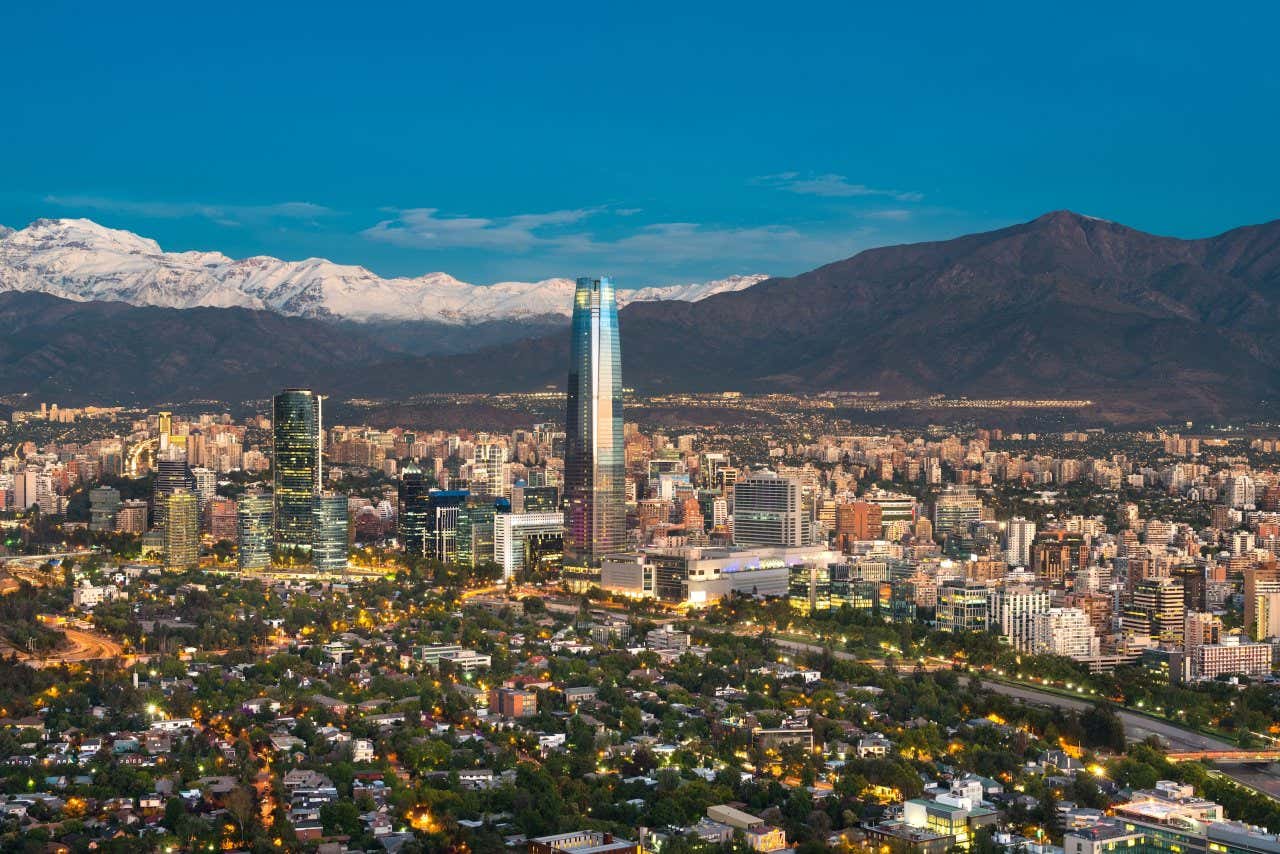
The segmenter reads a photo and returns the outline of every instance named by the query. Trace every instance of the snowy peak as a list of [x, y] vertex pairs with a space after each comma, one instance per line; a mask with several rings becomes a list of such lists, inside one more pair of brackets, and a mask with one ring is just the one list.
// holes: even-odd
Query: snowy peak
[[[492, 320], [512, 320], [571, 313], [574, 281], [558, 277], [535, 282], [501, 282], [486, 286], [469, 284], [440, 271], [413, 278], [382, 278], [364, 268], [316, 258], [290, 262], [263, 255], [237, 260], [217, 252], [164, 252], [156, 241], [126, 231], [108, 228], [87, 219], [41, 219], [18, 231], [0, 227], [0, 291], [37, 291], [78, 301], [103, 300], [176, 308], [204, 306], [264, 309], [291, 316], [343, 318], [353, 320], [424, 320], [463, 325]], [[768, 277], [750, 274], [709, 282], [618, 291], [619, 303], [666, 300], [696, 301], [717, 293], [741, 290]]]

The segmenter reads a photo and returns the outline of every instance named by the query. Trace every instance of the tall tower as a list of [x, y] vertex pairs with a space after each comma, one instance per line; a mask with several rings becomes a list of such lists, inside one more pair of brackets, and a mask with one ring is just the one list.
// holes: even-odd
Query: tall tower
[[398, 493], [399, 504], [398, 513], [398, 532], [405, 553], [421, 556], [425, 554], [429, 515], [431, 510], [429, 488], [421, 468], [416, 463], [410, 462], [402, 469]]
[[615, 292], [610, 277], [577, 279], [571, 325], [571, 350], [567, 389], [564, 510], [565, 514], [565, 544], [564, 579], [570, 589], [583, 590], [598, 582], [600, 560], [605, 554], [622, 549], [625, 543], [625, 487], [620, 343]]
[[313, 539], [313, 498], [320, 492], [322, 481], [322, 418], [321, 397], [311, 390], [294, 388], [283, 391], [273, 399], [273, 444], [274, 546], [277, 551], [299, 549], [309, 552]]

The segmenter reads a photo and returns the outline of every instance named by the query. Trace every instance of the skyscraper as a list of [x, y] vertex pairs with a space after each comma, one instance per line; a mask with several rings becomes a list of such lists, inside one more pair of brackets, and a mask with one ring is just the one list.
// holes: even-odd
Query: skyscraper
[[416, 463], [410, 462], [402, 469], [398, 493], [399, 506], [398, 511], [398, 534], [406, 554], [424, 555], [428, 528], [428, 520], [431, 510], [428, 484], [422, 470]]
[[267, 568], [271, 562], [272, 504], [271, 496], [256, 492], [248, 492], [241, 497], [237, 504], [237, 529], [238, 565], [241, 570], [258, 570]]
[[797, 546], [805, 544], [805, 529], [800, 483], [793, 478], [783, 477], [770, 470], [764, 469], [754, 473], [735, 484], [733, 492], [733, 526], [734, 544], [741, 546]]
[[194, 492], [196, 488], [195, 478], [188, 464], [185, 451], [175, 447], [170, 447], [158, 454], [156, 461], [156, 471], [153, 487], [153, 528], [162, 531], [165, 527], [167, 508], [166, 500], [167, 496], [180, 489]]
[[620, 343], [615, 294], [611, 278], [578, 278], [571, 323], [571, 350], [567, 389], [565, 456], [565, 543], [564, 580], [571, 589], [584, 589], [599, 581], [599, 562], [604, 555], [621, 549], [625, 543], [625, 481]]
[[198, 566], [200, 544], [198, 528], [198, 502], [195, 493], [185, 488], [179, 488], [163, 496], [162, 501], [166, 521], [163, 530], [163, 555], [165, 567], [172, 570], [181, 570]]
[[313, 526], [313, 538], [311, 556], [312, 565], [317, 571], [341, 573], [347, 569], [349, 554], [348, 527], [348, 499], [346, 495], [328, 493], [315, 495], [312, 500]]
[[321, 397], [308, 389], [285, 389], [273, 399], [273, 420], [274, 546], [276, 550], [309, 550], [313, 539], [313, 499], [319, 493], [322, 481], [322, 412]]

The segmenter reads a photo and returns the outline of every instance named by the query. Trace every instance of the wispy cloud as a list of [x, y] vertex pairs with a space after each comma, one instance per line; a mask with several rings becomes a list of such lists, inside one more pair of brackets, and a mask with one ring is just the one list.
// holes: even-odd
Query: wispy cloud
[[865, 184], [851, 182], [846, 176], [833, 173], [814, 175], [803, 175], [797, 172], [786, 172], [758, 177], [754, 183], [797, 194], [836, 198], [873, 197], [884, 197], [903, 202], [917, 202], [924, 198], [923, 194], [915, 191], [907, 191], [872, 187]]
[[585, 221], [608, 208], [583, 208], [493, 218], [443, 215], [437, 208], [419, 208], [399, 211], [396, 217], [382, 221], [362, 232], [366, 238], [407, 248], [424, 249], [479, 249], [515, 255], [536, 254], [542, 259], [569, 262], [579, 259], [606, 260], [612, 265], [672, 264], [707, 261], [736, 262], [824, 257], [848, 246], [849, 231], [837, 236], [811, 236], [791, 226], [771, 224], [744, 226], [727, 226], [686, 222], [665, 222], [630, 226], [619, 233], [616, 223], [602, 233], [585, 228]]
[[399, 211], [395, 218], [381, 221], [361, 233], [369, 239], [409, 248], [467, 248], [511, 252], [525, 252], [539, 247], [557, 244], [562, 237], [563, 227], [577, 223], [598, 212], [599, 208], [571, 209], [494, 218], [441, 215], [439, 208], [416, 208]]
[[333, 209], [309, 202], [288, 202], [260, 205], [237, 205], [215, 204], [186, 201], [150, 201], [87, 195], [49, 195], [43, 201], [67, 209], [85, 209], [112, 212], [154, 219], [172, 219], [195, 218], [205, 219], [220, 225], [231, 226], [275, 220], [311, 220], [336, 214]]

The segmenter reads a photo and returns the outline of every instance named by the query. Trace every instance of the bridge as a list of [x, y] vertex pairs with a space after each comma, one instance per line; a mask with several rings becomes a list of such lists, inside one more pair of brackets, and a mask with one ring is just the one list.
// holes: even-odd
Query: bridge
[[1243, 749], [1235, 750], [1170, 751], [1166, 755], [1170, 762], [1191, 761], [1204, 761], [1225, 764], [1246, 764], [1280, 762], [1280, 749], [1266, 749], [1250, 750]]

